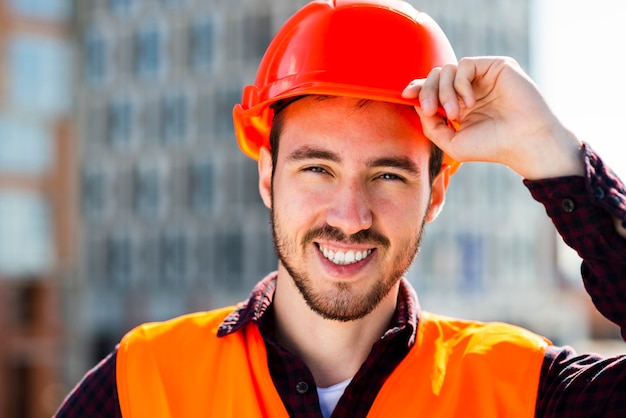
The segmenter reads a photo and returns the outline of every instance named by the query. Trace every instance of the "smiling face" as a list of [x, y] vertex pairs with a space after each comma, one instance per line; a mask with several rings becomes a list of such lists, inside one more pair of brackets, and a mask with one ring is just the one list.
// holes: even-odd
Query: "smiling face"
[[279, 280], [291, 280], [310, 309], [325, 318], [342, 321], [358, 320], [373, 311], [397, 284], [412, 262], [419, 248], [424, 223], [434, 217], [442, 203], [447, 179], [444, 173], [433, 182], [432, 195], [428, 169], [431, 144], [422, 135], [418, 117], [411, 107], [379, 102], [363, 102], [356, 99], [307, 97], [295, 102], [285, 109], [279, 148], [274, 168], [268, 149], [262, 150], [259, 165], [261, 194], [265, 203], [271, 210], [274, 239], [279, 259]]

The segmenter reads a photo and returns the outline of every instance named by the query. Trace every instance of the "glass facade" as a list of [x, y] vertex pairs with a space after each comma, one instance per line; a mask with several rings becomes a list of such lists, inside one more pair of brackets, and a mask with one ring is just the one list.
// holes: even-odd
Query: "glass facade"
[[23, 191], [5, 189], [0, 192], [0, 243], [0, 274], [18, 279], [23, 277], [28, 278], [50, 269], [53, 265], [54, 253], [52, 238], [52, 223], [50, 207], [46, 199], [41, 194]]
[[13, 118], [0, 115], [0, 172], [30, 175], [38, 175], [45, 174], [50, 169], [54, 157], [53, 140], [50, 130], [44, 124], [29, 120]]
[[9, 0], [9, 5], [13, 12], [22, 16], [55, 21], [64, 21], [70, 18], [71, 12], [71, 0]]
[[72, 118], [74, 95], [74, 59], [69, 20], [73, 18], [73, 0], [7, 0], [0, 3], [0, 299], [0, 327], [3, 331], [0, 355], [0, 416], [31, 418], [51, 416], [65, 394], [61, 392], [66, 382], [61, 363], [66, 326], [61, 312], [74, 301], [61, 295], [75, 259], [74, 236], [75, 232], [74, 185], [74, 143]]
[[47, 37], [29, 34], [13, 35], [9, 40], [7, 56], [8, 76], [7, 87], [9, 99], [16, 108], [46, 114], [56, 115], [66, 113], [71, 110], [72, 98], [71, 77], [72, 71], [72, 62], [70, 50], [65, 42]]

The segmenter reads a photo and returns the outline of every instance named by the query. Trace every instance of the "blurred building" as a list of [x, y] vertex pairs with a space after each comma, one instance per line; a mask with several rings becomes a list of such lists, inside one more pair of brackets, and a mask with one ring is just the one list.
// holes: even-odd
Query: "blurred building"
[[63, 280], [68, 273], [67, 266], [72, 262], [74, 231], [71, 224], [76, 215], [72, 192], [74, 170], [72, 126], [69, 121], [72, 99], [70, 85], [72, 66], [68, 21], [71, 15], [69, 2], [61, 0], [1, 0], [0, 5], [0, 330], [0, 417], [30, 418], [51, 416], [63, 394], [63, 377], [59, 363], [64, 337], [61, 300]]
[[234, 139], [231, 111], [240, 98], [242, 84], [254, 79], [255, 69], [276, 27], [298, 7], [297, 1], [144, 1], [96, 1], [76, 2], [79, 74], [77, 96], [78, 147], [80, 188], [79, 285], [72, 299], [77, 301], [70, 316], [72, 335], [68, 356], [70, 381], [76, 381], [88, 367], [112, 350], [124, 333], [140, 322], [166, 319], [186, 312], [234, 303], [244, 298], [258, 279], [276, 268], [267, 212], [258, 194], [256, 163], [241, 154]]
[[[112, 350], [124, 333], [140, 322], [165, 319], [182, 313], [230, 304], [246, 297], [253, 284], [276, 266], [267, 213], [258, 195], [256, 164], [239, 153], [233, 134], [231, 111], [240, 98], [242, 86], [254, 81], [257, 65], [272, 35], [305, 0], [96, 0], [75, 2], [79, 69], [76, 84], [80, 209], [77, 280], [68, 297], [68, 381], [76, 382], [88, 368]], [[481, 319], [499, 319], [521, 324], [560, 340], [585, 335], [585, 317], [565, 295], [554, 257], [555, 235], [542, 207], [533, 201], [518, 177], [501, 166], [466, 164], [453, 179], [443, 216], [427, 228], [423, 249], [409, 277], [418, 289], [426, 309]], [[482, 54], [512, 55], [529, 69], [529, 3], [521, 0], [487, 1], [422, 0], [411, 3], [435, 17], [448, 35], [459, 56]]]

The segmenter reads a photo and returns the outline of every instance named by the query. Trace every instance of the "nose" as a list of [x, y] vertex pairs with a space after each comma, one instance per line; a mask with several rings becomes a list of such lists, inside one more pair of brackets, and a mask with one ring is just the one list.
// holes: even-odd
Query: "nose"
[[351, 235], [363, 230], [369, 229], [372, 225], [373, 219], [370, 200], [366, 188], [357, 181], [349, 181], [332, 191], [332, 195], [328, 196], [330, 201], [326, 214], [326, 221], [329, 226], [335, 227], [343, 231], [346, 235]]

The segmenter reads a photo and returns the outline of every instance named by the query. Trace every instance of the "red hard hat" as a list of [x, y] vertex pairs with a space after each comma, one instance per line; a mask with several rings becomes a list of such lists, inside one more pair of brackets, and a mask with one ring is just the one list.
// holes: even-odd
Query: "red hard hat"
[[[311, 94], [344, 96], [413, 105], [418, 101], [402, 99], [401, 92], [413, 79], [426, 77], [433, 68], [456, 62], [454, 51], [441, 29], [429, 16], [416, 10], [403, 0], [316, 0], [303, 7], [286, 22], [273, 39], [260, 63], [255, 84], [244, 87], [241, 104], [235, 105], [233, 112], [235, 131], [239, 146], [246, 155], [257, 160], [261, 146], [269, 147], [269, 134], [273, 118], [272, 104], [281, 99]], [[453, 173], [460, 164], [445, 155], [444, 161]]]

